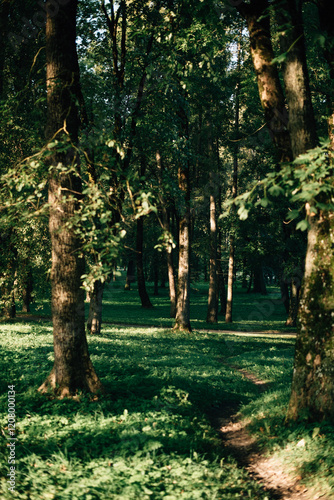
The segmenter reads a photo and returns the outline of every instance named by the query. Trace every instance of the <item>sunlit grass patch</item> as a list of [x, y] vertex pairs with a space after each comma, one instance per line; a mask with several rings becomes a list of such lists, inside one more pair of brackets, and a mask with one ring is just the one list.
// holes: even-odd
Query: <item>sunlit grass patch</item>
[[[50, 324], [30, 325], [4, 325], [0, 338], [7, 369], [1, 399], [3, 410], [6, 402], [6, 384], [15, 383], [17, 408], [17, 444], [16, 448], [17, 486], [16, 498], [25, 499], [74, 499], [195, 498], [265, 498], [260, 490], [224, 451], [204, 412], [215, 405], [220, 405], [228, 397], [246, 401], [255, 395], [252, 385], [222, 365], [219, 360], [225, 347], [225, 341], [216, 334], [194, 334], [188, 337], [168, 330], [138, 328], [104, 327], [102, 335], [88, 338], [93, 362], [108, 391], [106, 395], [98, 397], [81, 396], [79, 401], [57, 401], [38, 394], [36, 389], [52, 368], [52, 337]], [[1, 498], [12, 498], [6, 489], [6, 446], [2, 453], [1, 478]], [[6, 440], [6, 414], [2, 412], [3, 444]]]

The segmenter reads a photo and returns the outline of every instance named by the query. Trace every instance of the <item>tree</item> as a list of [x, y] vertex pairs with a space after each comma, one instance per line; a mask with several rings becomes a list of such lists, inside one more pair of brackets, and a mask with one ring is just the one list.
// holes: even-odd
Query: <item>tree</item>
[[46, 43], [47, 75], [47, 114], [46, 137], [50, 154], [49, 200], [50, 210], [49, 223], [52, 247], [52, 267], [51, 272], [52, 294], [52, 312], [55, 362], [52, 371], [39, 390], [43, 392], [52, 388], [60, 398], [73, 395], [79, 390], [94, 392], [101, 390], [102, 386], [90, 359], [85, 331], [84, 314], [84, 293], [81, 278], [84, 272], [84, 259], [79, 253], [80, 241], [71, 222], [74, 212], [78, 209], [82, 191], [79, 168], [79, 159], [76, 148], [80, 123], [76, 101], [79, 95], [79, 69], [76, 48], [76, 22], [77, 0], [70, 0], [65, 4], [61, 4], [57, 13], [50, 15], [51, 2], [47, 2]]
[[[331, 204], [330, 192], [321, 194], [318, 209], [312, 210], [311, 206], [306, 206], [309, 224], [305, 271], [302, 294], [299, 311], [299, 323], [292, 386], [287, 418], [294, 419], [307, 415], [310, 420], [328, 419], [334, 422], [334, 380], [332, 368], [334, 360], [333, 349], [333, 329], [334, 261], [333, 246], [334, 222], [333, 211], [325, 206]], [[300, 33], [301, 13], [294, 1], [283, 5], [283, 9], [278, 12], [292, 22], [292, 34], [296, 46], [287, 56], [285, 74], [287, 92], [293, 88], [295, 93], [290, 96], [290, 103], [296, 110], [296, 115], [302, 121], [297, 123], [293, 117], [291, 124], [291, 133], [294, 138], [292, 142], [295, 154], [306, 153], [307, 149], [314, 148], [316, 137], [312, 110], [309, 97], [307, 71], [303, 36], [296, 38]], [[333, 76], [333, 58], [331, 54], [333, 45], [333, 26], [327, 22], [328, 17], [333, 11], [333, 5], [329, 2], [318, 2], [321, 26], [326, 36], [326, 53], [328, 64], [328, 77]], [[332, 126], [333, 114], [329, 115], [330, 152], [333, 152], [333, 131]], [[328, 157], [329, 166], [328, 175], [333, 171], [333, 154]], [[296, 87], [297, 82], [302, 84], [303, 88]], [[305, 116], [305, 106], [310, 113]], [[293, 66], [295, 73], [291, 73]]]

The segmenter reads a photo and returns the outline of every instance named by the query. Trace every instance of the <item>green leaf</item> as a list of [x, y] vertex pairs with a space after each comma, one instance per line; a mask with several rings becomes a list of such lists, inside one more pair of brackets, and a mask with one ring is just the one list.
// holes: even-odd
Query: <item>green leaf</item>
[[296, 229], [301, 229], [299, 230], [304, 231], [308, 229], [309, 228], [309, 224], [307, 220], [305, 219], [299, 222], [298, 223], [296, 227]]

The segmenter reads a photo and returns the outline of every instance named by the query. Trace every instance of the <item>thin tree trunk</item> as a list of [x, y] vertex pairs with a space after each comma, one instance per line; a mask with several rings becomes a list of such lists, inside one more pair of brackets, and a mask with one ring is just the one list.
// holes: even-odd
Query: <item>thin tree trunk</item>
[[[174, 329], [189, 332], [191, 331], [190, 318], [190, 229], [191, 225], [190, 206], [190, 169], [189, 160], [187, 159], [180, 164], [178, 171], [178, 175], [179, 187], [183, 195], [184, 203], [179, 222], [179, 256], [178, 279], [177, 302], [175, 324]], [[189, 137], [188, 124], [188, 119], [185, 111], [182, 107], [180, 110], [180, 117], [182, 121], [182, 131], [187, 141]]]
[[138, 289], [139, 295], [141, 302], [143, 308], [152, 308], [153, 306], [148, 295], [145, 282], [144, 270], [143, 261], [143, 250], [144, 228], [144, 221], [143, 217], [139, 217], [137, 220], [136, 248], [136, 255], [137, 275]]
[[174, 329], [191, 332], [189, 306], [190, 308], [190, 299], [189, 295], [190, 291], [189, 268], [189, 263], [190, 241], [189, 235], [190, 217], [190, 208], [187, 208], [186, 212], [180, 220], [179, 233], [179, 259], [178, 282], [177, 304], [176, 313], [176, 319]]
[[232, 322], [232, 316], [233, 294], [233, 288], [234, 266], [234, 237], [232, 234], [230, 237], [229, 264], [228, 271], [227, 296], [225, 320], [227, 324]]
[[[225, 319], [226, 323], [232, 323], [233, 291], [233, 283], [235, 260], [235, 238], [233, 224], [235, 217], [235, 209], [232, 215], [232, 227], [230, 233], [230, 240], [229, 261], [228, 274], [227, 297]], [[235, 95], [235, 122], [234, 126], [235, 130], [235, 139], [237, 140], [239, 136], [240, 89], [240, 80], [241, 58], [241, 44], [239, 39], [237, 51], [237, 78], [238, 78]], [[232, 198], [236, 198], [238, 187], [238, 157], [239, 151], [238, 142], [235, 142], [233, 164], [232, 194]]]
[[30, 312], [30, 306], [32, 298], [33, 284], [32, 272], [30, 268], [29, 268], [24, 279], [22, 293], [22, 299], [23, 303], [22, 308], [22, 312], [26, 313]]
[[100, 281], [102, 280], [96, 280], [94, 283], [94, 287], [93, 291], [90, 295], [90, 302], [89, 313], [87, 323], [87, 329], [90, 334], [100, 335], [101, 331], [102, 319], [102, 310], [103, 298], [104, 286], [105, 284]]
[[294, 276], [293, 276], [291, 280], [291, 288], [289, 306], [289, 312], [288, 317], [286, 322], [286, 326], [291, 326], [295, 327], [297, 324], [297, 320], [299, 301], [300, 288], [301, 284], [299, 280], [299, 279]]
[[[78, 164], [79, 159], [73, 146], [67, 142], [69, 133], [72, 143], [77, 143], [79, 124], [78, 111], [75, 103], [79, 87], [79, 69], [76, 48], [76, 22], [77, 0], [68, 0], [65, 5], [60, 5], [56, 15], [47, 14], [46, 33], [47, 89], [47, 120], [46, 137], [48, 141], [56, 137], [68, 144], [67, 152], [56, 152], [50, 157], [49, 200], [50, 208], [49, 223], [52, 251], [52, 267], [51, 272], [52, 294], [51, 298], [54, 342], [54, 365], [50, 375], [38, 390], [45, 392], [51, 387], [60, 398], [76, 394], [78, 390], [87, 390], [93, 393], [103, 388], [90, 360], [85, 330], [84, 305], [84, 291], [81, 287], [81, 276], [84, 272], [84, 260], [79, 255], [80, 243], [73, 228], [67, 225], [77, 210], [81, 189]], [[58, 165], [66, 166], [67, 172], [59, 171]], [[76, 164], [76, 173], [72, 170]]]
[[126, 281], [124, 289], [126, 291], [130, 291], [131, 289], [131, 283], [135, 281], [135, 268], [134, 263], [132, 259], [130, 259], [128, 263], [126, 278]]
[[[168, 239], [166, 247], [166, 254], [168, 274], [169, 289], [170, 303], [170, 317], [175, 319], [176, 313], [176, 295], [177, 297], [176, 288], [175, 277], [173, 259], [173, 237], [170, 230], [170, 221], [169, 214], [166, 207], [166, 202], [164, 198], [162, 193], [163, 187], [163, 164], [160, 152], [158, 150], [156, 153], [157, 168], [159, 183], [161, 190], [160, 198], [162, 213], [163, 227]], [[174, 226], [173, 221], [175, 212], [173, 209], [172, 216], [172, 227]]]
[[158, 296], [159, 294], [159, 270], [158, 257], [159, 256], [155, 255], [154, 262], [154, 293], [153, 291], [154, 296]]
[[[210, 193], [209, 202], [209, 215], [210, 237], [210, 250], [209, 273], [209, 282], [208, 303], [207, 316], [206, 321], [209, 323], [218, 323], [218, 286], [217, 263], [217, 237], [216, 192], [217, 186], [215, 182], [215, 176], [213, 171], [211, 169], [209, 176]], [[208, 140], [208, 156], [214, 162], [211, 131], [210, 129]]]

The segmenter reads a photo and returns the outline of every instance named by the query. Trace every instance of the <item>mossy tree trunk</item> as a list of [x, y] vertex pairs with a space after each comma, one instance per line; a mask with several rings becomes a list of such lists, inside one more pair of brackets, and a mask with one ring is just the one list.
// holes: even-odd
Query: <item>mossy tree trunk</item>
[[[334, 326], [333, 322], [334, 316], [334, 215], [332, 211], [321, 211], [315, 216], [308, 218], [311, 226], [308, 232], [308, 243], [305, 266], [305, 274], [299, 312], [299, 321], [291, 396], [288, 410], [287, 419], [297, 419], [304, 416], [313, 421], [318, 421], [324, 419], [334, 422]], [[334, 29], [332, 21], [334, 13], [333, 3], [326, 0], [318, 2], [320, 24], [327, 38], [325, 54], [329, 67], [329, 78], [334, 79], [334, 58], [333, 49]], [[333, 98], [330, 102], [329, 128], [330, 150], [329, 161], [333, 164], [334, 138], [333, 130], [334, 126]], [[296, 9], [291, 13], [291, 4], [285, 8], [289, 16], [296, 16]], [[298, 147], [304, 136], [301, 132], [295, 142]], [[295, 20], [299, 26], [301, 16]], [[307, 136], [312, 137], [311, 133]]]
[[95, 392], [103, 388], [90, 359], [85, 331], [84, 314], [84, 292], [81, 286], [81, 276], [84, 272], [84, 260], [79, 254], [80, 242], [69, 222], [77, 209], [81, 191], [78, 160], [75, 147], [78, 137], [79, 121], [76, 103], [79, 87], [79, 69], [76, 48], [76, 22], [77, 0], [70, 0], [64, 5], [60, 5], [57, 15], [47, 15], [46, 32], [47, 93], [47, 118], [46, 137], [49, 142], [54, 137], [67, 144], [67, 151], [55, 152], [50, 158], [49, 197], [50, 211], [49, 222], [52, 250], [52, 267], [51, 272], [52, 294], [52, 311], [54, 346], [54, 366], [49, 376], [39, 389], [42, 393], [52, 388], [59, 397], [73, 396], [80, 390]]

